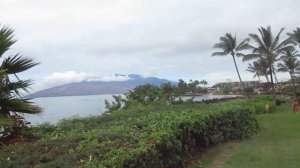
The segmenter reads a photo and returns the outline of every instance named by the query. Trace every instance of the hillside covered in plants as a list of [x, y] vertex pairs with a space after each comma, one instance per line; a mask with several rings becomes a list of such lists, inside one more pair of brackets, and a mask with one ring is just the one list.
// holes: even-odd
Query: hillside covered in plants
[[198, 103], [190, 101], [174, 103], [166, 105], [164, 101], [159, 101], [146, 105], [141, 104], [110, 111], [99, 117], [95, 117], [79, 119], [67, 119], [62, 121], [57, 125], [45, 124], [30, 128], [26, 132], [37, 138], [32, 142], [3, 147], [0, 151], [0, 165], [3, 167], [17, 167], [21, 165], [24, 167], [138, 167], [184, 167], [186, 159], [207, 146], [220, 143], [231, 140], [238, 140], [246, 138], [254, 134], [258, 131], [259, 125], [256, 119], [256, 114], [264, 113], [264, 104], [269, 103], [272, 111], [274, 106], [268, 98], [251, 98], [253, 99], [235, 100], [211, 104]]

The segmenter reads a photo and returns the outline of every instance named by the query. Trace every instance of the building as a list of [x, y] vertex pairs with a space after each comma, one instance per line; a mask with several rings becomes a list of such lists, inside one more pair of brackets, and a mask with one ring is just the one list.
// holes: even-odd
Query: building
[[[213, 87], [226, 88], [228, 87], [233, 88], [241, 88], [241, 86], [240, 82], [225, 82], [221, 83], [218, 83], [213, 86]], [[260, 82], [258, 81], [244, 81], [243, 83], [244, 87], [260, 87]]]

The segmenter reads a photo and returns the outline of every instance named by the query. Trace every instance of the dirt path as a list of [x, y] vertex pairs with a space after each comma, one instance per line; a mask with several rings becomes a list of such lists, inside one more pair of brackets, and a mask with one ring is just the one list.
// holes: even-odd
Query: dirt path
[[224, 148], [224, 149], [220, 155], [216, 157], [214, 161], [207, 167], [209, 168], [221, 168], [222, 166], [229, 157], [238, 149], [240, 144], [238, 143], [240, 142], [230, 142], [226, 148]]

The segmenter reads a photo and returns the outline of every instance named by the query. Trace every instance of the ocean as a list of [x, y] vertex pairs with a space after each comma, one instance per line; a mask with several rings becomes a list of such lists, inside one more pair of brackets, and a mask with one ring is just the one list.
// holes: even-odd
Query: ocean
[[38, 105], [43, 109], [43, 112], [39, 114], [25, 114], [25, 119], [33, 125], [39, 124], [47, 122], [54, 124], [58, 122], [59, 120], [67, 118], [77, 117], [98, 116], [102, 114], [105, 110], [105, 100], [112, 101], [113, 99], [112, 95], [90, 95], [86, 96], [74, 96], [54, 97], [50, 97], [36, 98], [31, 100]]

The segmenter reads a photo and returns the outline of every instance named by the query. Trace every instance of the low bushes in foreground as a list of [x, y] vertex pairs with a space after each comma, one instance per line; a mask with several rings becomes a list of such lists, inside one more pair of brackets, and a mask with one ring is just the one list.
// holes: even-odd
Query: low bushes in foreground
[[230, 140], [247, 138], [258, 130], [258, 124], [255, 118], [255, 112], [261, 108], [252, 108], [260, 105], [261, 101], [267, 101], [266, 99], [254, 100], [236, 100], [227, 102], [208, 105], [200, 104], [185, 104], [165, 106], [153, 105], [133, 107], [123, 110], [116, 111], [99, 117], [84, 119], [65, 120], [56, 126], [48, 125], [39, 126], [31, 129], [35, 132], [38, 132], [40, 139], [33, 143], [27, 143], [7, 146], [1, 149], [0, 154], [0, 163], [1, 167], [17, 167], [21, 165], [24, 167], [137, 167], [184, 167], [184, 160], [198, 150], [208, 145], [219, 143]]

